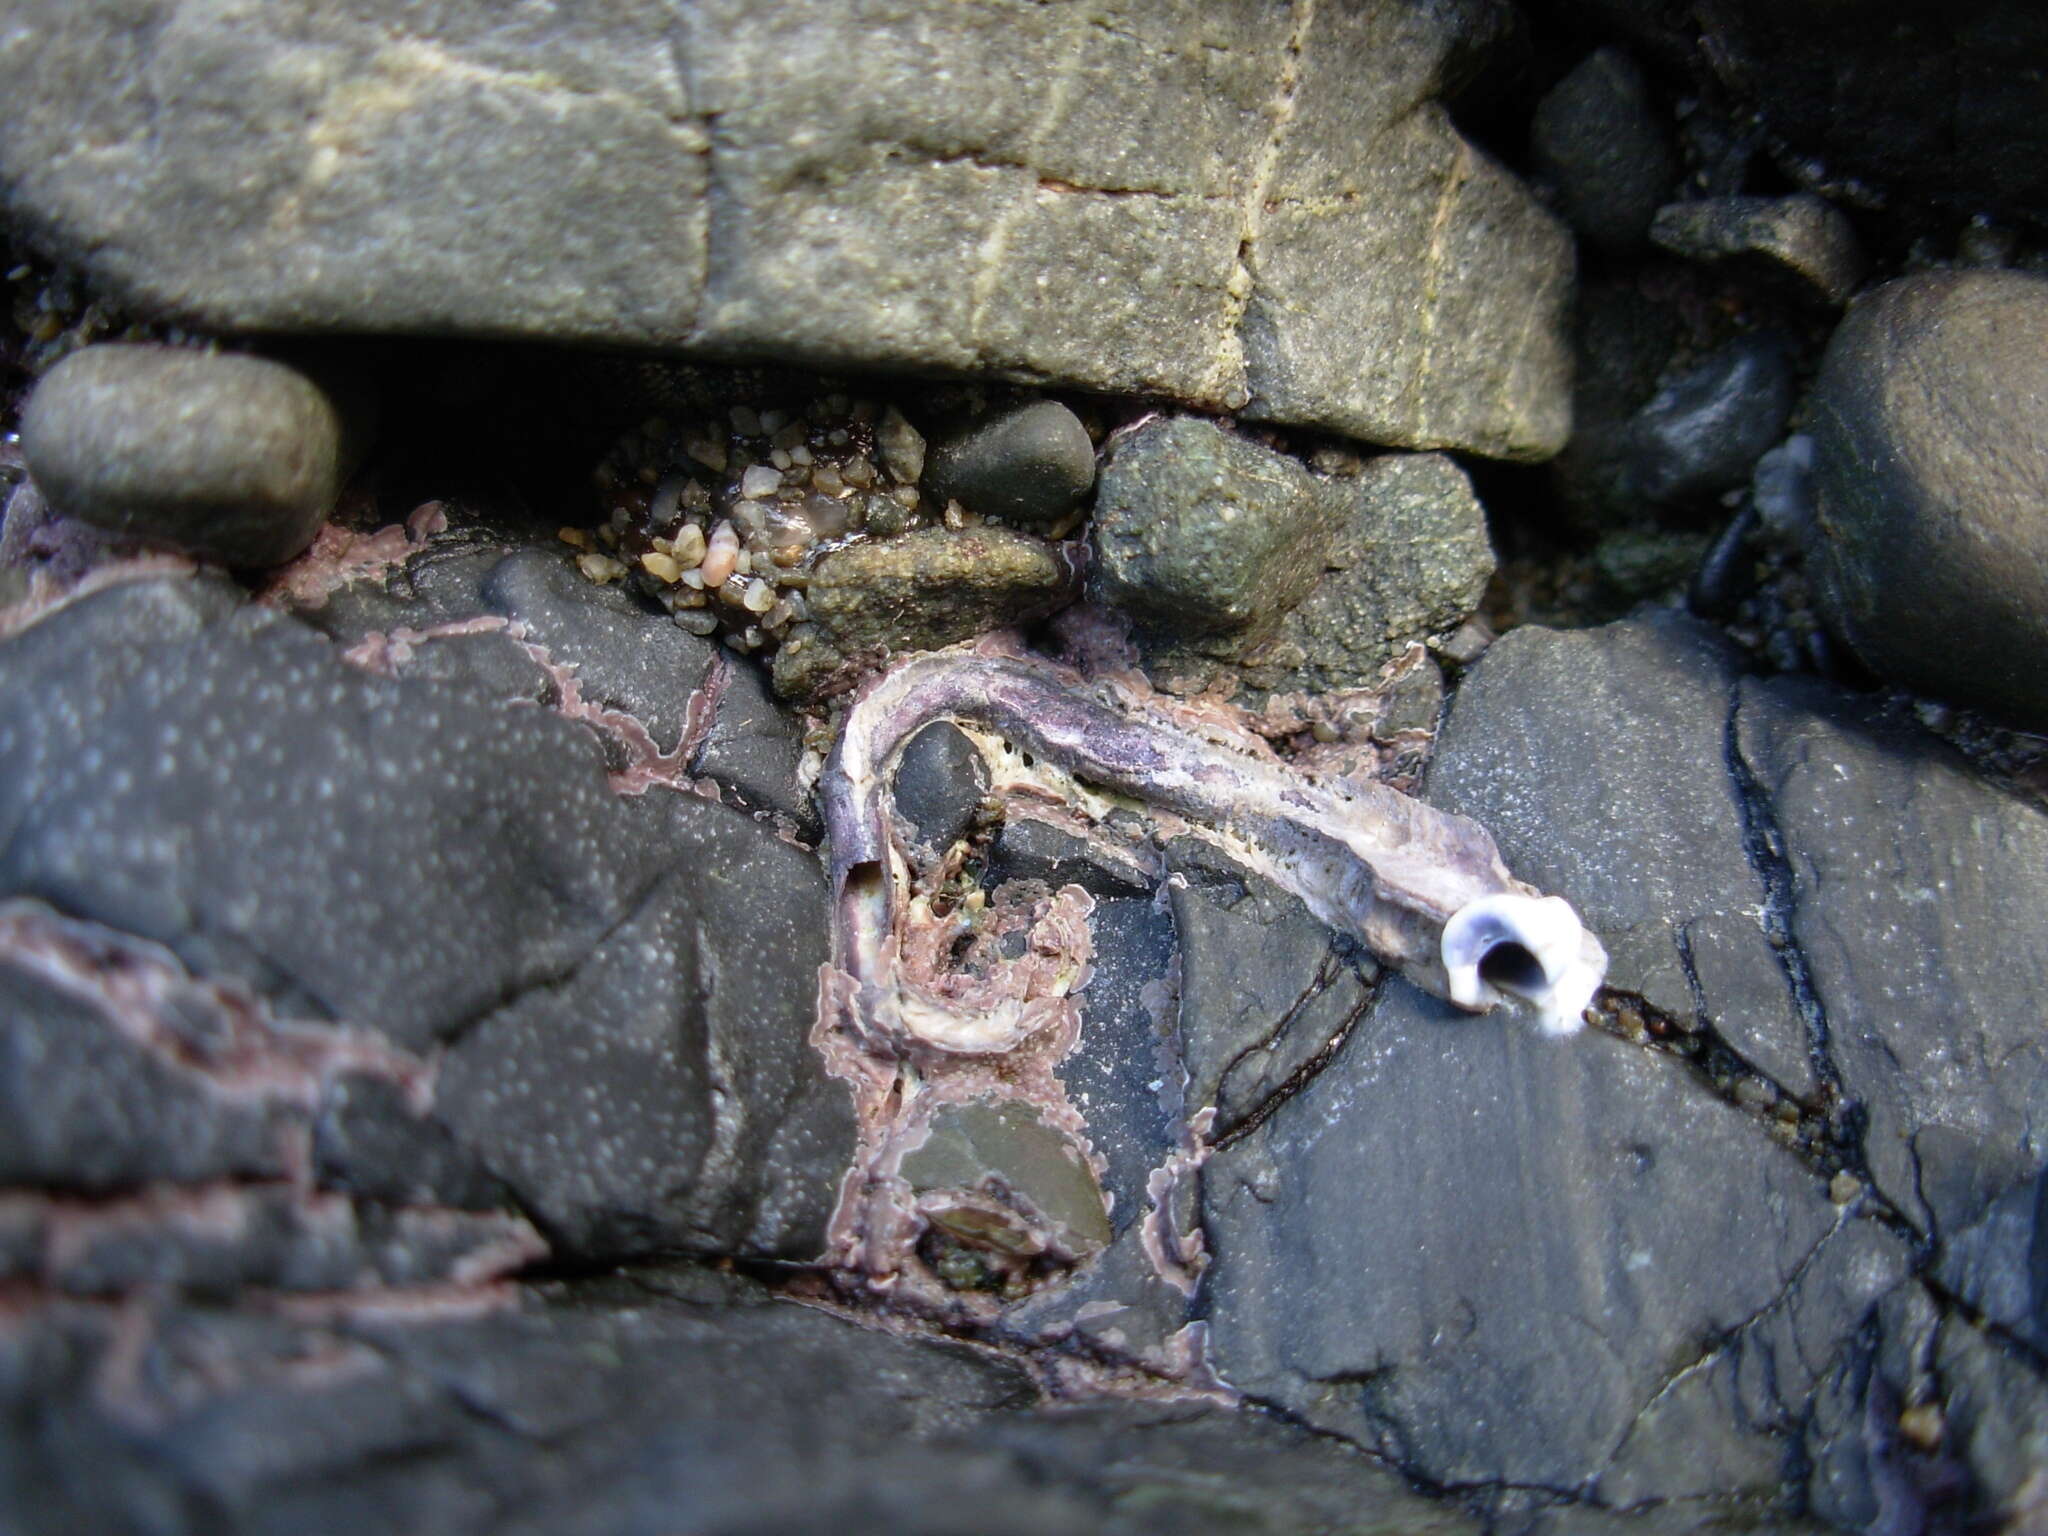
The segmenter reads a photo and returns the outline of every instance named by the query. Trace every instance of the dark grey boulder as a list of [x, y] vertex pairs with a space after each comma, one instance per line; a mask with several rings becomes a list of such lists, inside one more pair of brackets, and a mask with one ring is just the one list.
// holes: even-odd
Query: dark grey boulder
[[[595, 1258], [673, 1248], [811, 1258], [852, 1147], [851, 1107], [804, 1043], [824, 944], [825, 882], [813, 859], [742, 814], [664, 787], [624, 796], [613, 787], [598, 734], [579, 720], [422, 678], [377, 676], [345, 663], [331, 641], [210, 581], [134, 581], [74, 602], [0, 646], [0, 887], [161, 947], [190, 976], [243, 988], [266, 1017], [303, 1022], [333, 1053], [352, 1041], [385, 1067], [371, 1072], [344, 1054], [289, 1107], [294, 1134], [319, 1133], [302, 1159], [338, 1191], [434, 1201], [490, 1201], [511, 1189], [563, 1252]], [[89, 1115], [71, 1126], [78, 1145], [23, 1149], [39, 1178], [87, 1179], [103, 1164]], [[246, 1168], [248, 1131], [229, 1119], [193, 1143], [191, 1177]], [[64, 1092], [87, 1104], [135, 1071], [118, 1052], [76, 1066], [85, 1078]], [[427, 1150], [410, 1185], [393, 1160], [410, 1148]], [[396, 1073], [406, 1092], [377, 1093], [374, 1079]]]
[[1531, 128], [1532, 157], [1539, 172], [1558, 188], [1563, 212], [1577, 233], [1596, 244], [1621, 251], [1641, 245], [1679, 167], [1667, 127], [1652, 98], [1644, 74], [1628, 55], [1614, 48], [1601, 48], [1585, 58], [1539, 101]]
[[1695, 504], [1747, 482], [1758, 458], [1780, 438], [1793, 404], [1793, 377], [1788, 343], [1775, 334], [1745, 336], [1720, 348], [1667, 381], [1634, 415], [1626, 430], [1623, 490], [1663, 506]]
[[1078, 417], [1058, 401], [1043, 401], [1001, 412], [936, 445], [926, 471], [924, 484], [939, 504], [956, 499], [971, 511], [1030, 524], [1053, 524], [1070, 513], [1095, 484], [1095, 447]]
[[0, 179], [15, 217], [136, 307], [221, 331], [461, 334], [1016, 378], [1258, 413], [1394, 445], [1539, 459], [1565, 440], [1570, 238], [1513, 176], [1462, 138], [1436, 99], [1499, 29], [1494, 5], [1424, 9], [1388, 0], [1285, 17], [1186, 3], [1125, 11], [1105, 27], [1081, 12], [1009, 2], [988, 13], [925, 2], [900, 12], [634, 0], [594, 13], [507, 12], [491, 0], [458, 0], [426, 17], [400, 0], [339, 9], [305, 0], [229, 17], [146, 0], [117, 27], [62, 0], [14, 4], [0, 56]]
[[1818, 607], [1829, 625], [1876, 673], [1905, 687], [1990, 711], [2026, 728], [2048, 724], [2048, 415], [2048, 280], [2006, 272], [1931, 273], [1888, 284], [1857, 304], [1830, 340], [1809, 411], [1818, 511], [1805, 542]]
[[1978, 212], [2039, 225], [2048, 218], [2048, 136], [2032, 71], [2048, 53], [2048, 14], [2031, 0], [1987, 0], [1954, 9], [1897, 3], [1866, 13], [1869, 25], [1847, 24], [1839, 7], [1814, 1], [1724, 0], [1674, 10], [1622, 0], [1630, 8], [1668, 18], [1689, 13], [1703, 35], [1703, 45], [1678, 29], [1693, 58], [1712, 69], [1714, 89], [1730, 91], [1785, 148], [1784, 160], [1808, 185], [1857, 184], [1864, 199], [1881, 198], [1895, 220], [1949, 230]]
[[240, 566], [269, 566], [288, 560], [308, 546], [336, 500], [361, 444], [361, 423], [352, 428], [335, 396], [303, 371], [272, 359], [155, 345], [101, 344], [72, 353], [40, 382], [25, 408], [21, 425], [24, 453], [35, 480], [56, 510], [107, 531]]
[[1852, 225], [1838, 208], [1811, 193], [1779, 197], [1713, 197], [1669, 204], [1656, 211], [1649, 237], [1661, 248], [1694, 260], [1712, 262], [1740, 258], [1759, 271], [1774, 271], [1790, 278], [1799, 290], [1831, 306], [1845, 304], [1864, 275], [1868, 265]]
[[1644, 295], [1637, 283], [1623, 279], [1588, 282], [1581, 287], [1574, 319], [1573, 436], [1550, 467], [1550, 480], [1572, 522], [1587, 531], [1640, 525], [1643, 505], [1627, 482], [1634, 414], [1652, 398], [1671, 363], [1686, 329], [1675, 306]]

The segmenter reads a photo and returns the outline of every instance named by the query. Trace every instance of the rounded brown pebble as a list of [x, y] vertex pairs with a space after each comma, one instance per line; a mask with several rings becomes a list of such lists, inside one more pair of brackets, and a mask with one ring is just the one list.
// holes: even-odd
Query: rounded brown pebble
[[154, 345], [104, 344], [84, 348], [64, 360], [40, 382], [27, 404], [21, 429], [24, 455], [33, 478], [58, 512], [108, 531], [243, 567], [269, 566], [290, 559], [308, 547], [344, 485], [347, 432], [341, 409], [329, 393], [297, 368], [270, 359]]
[[1802, 536], [1820, 610], [1828, 624], [1876, 673], [1909, 689], [1987, 711], [2023, 728], [2048, 728], [2048, 281], [2008, 271], [1926, 273], [1889, 284], [1856, 303], [1830, 341], [1811, 403], [1816, 509]]

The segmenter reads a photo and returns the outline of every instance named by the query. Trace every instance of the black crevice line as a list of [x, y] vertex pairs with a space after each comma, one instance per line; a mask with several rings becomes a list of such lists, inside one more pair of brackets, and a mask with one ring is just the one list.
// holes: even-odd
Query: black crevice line
[[1724, 730], [1724, 760], [1742, 822], [1744, 854], [1762, 889], [1761, 917], [1765, 935], [1784, 974], [1791, 999], [1806, 1029], [1810, 1062], [1837, 1119], [1853, 1144], [1856, 1165], [1863, 1163], [1860, 1128], [1842, 1112], [1848, 1101], [1831, 1050], [1831, 1026], [1792, 922], [1796, 911], [1796, 877], [1769, 793], [1742, 752], [1739, 727], [1740, 681], [1731, 688]]

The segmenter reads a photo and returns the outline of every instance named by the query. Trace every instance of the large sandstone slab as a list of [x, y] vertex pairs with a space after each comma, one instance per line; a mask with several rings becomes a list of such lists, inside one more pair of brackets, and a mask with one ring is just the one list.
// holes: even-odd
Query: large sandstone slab
[[399, 0], [207, 6], [140, 0], [111, 15], [58, 0], [22, 0], [0, 22], [0, 189], [46, 244], [137, 304], [222, 330], [462, 333], [1013, 377], [1168, 397], [1393, 444], [1540, 458], [1566, 436], [1569, 238], [1514, 179], [1462, 139], [1434, 98], [1484, 32], [1491, 7], [1197, 5], [880, 4], [780, 8], [636, 0], [570, 13], [452, 0], [425, 19]]

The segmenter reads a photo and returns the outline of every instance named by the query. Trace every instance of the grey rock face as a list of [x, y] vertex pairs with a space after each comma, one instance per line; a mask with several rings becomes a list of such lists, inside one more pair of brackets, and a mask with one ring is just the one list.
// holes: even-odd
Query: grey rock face
[[549, 1303], [467, 1319], [303, 1322], [186, 1309], [157, 1311], [127, 1338], [140, 1368], [114, 1399], [92, 1387], [94, 1368], [110, 1376], [115, 1320], [82, 1307], [53, 1308], [9, 1341], [0, 1363], [0, 1412], [48, 1411], [35, 1438], [9, 1437], [0, 1516], [27, 1536], [79, 1529], [249, 1536], [315, 1531], [564, 1533], [593, 1536], [652, 1529], [777, 1532], [881, 1529], [930, 1536], [972, 1528], [1010, 1536], [1045, 1530], [1099, 1530], [1113, 1536], [1290, 1532], [1363, 1522], [1392, 1536], [1466, 1536], [1478, 1524], [1408, 1492], [1394, 1475], [1300, 1430], [1254, 1417], [1186, 1406], [1119, 1404], [1037, 1413], [1032, 1382], [1020, 1369], [951, 1344], [907, 1341], [770, 1299], [742, 1282], [674, 1269], [642, 1273], [634, 1283], [561, 1288]]
[[1852, 226], [1839, 209], [1815, 195], [1803, 193], [1782, 197], [1719, 197], [1673, 203], [1658, 210], [1649, 233], [1658, 246], [1697, 261], [1744, 258], [1788, 274], [1810, 295], [1833, 306], [1846, 303], [1865, 273], [1866, 261]]
[[59, 0], [13, 6], [0, 37], [0, 161], [15, 210], [53, 245], [140, 305], [226, 330], [468, 333], [924, 370], [969, 370], [1255, 412], [1389, 444], [1541, 458], [1565, 439], [1563, 316], [1572, 276], [1569, 239], [1512, 177], [1465, 142], [1431, 98], [1481, 25], [1457, 9], [1378, 3], [1280, 15], [1198, 5], [1122, 6], [1106, 18], [1018, 3], [983, 14], [945, 6], [771, 10], [714, 0], [681, 7], [635, 0], [590, 17], [511, 14], [485, 0], [443, 6], [428, 26], [397, 0], [341, 11], [306, 0], [231, 19], [151, 0], [119, 28]]
[[814, 566], [806, 593], [811, 622], [793, 627], [773, 660], [775, 689], [786, 698], [806, 698], [850, 683], [860, 671], [896, 653], [944, 647], [988, 631], [1042, 616], [1070, 603], [1079, 593], [1078, 573], [1066, 546], [995, 526], [958, 530], [931, 528], [829, 551]]
[[1605, 47], [1589, 55], [1539, 102], [1531, 128], [1533, 157], [1539, 170], [1558, 186], [1567, 219], [1580, 235], [1597, 244], [1619, 250], [1641, 245], [1679, 166], [1664, 121], [1657, 113], [1641, 70], [1621, 51]]
[[1214, 1360], [1227, 1380], [1434, 1480], [1576, 1487], [1598, 1476], [1637, 1421], [1706, 1338], [1734, 1332], [1796, 1289], [1803, 1270], [1837, 1237], [1824, 1185], [1738, 1111], [1704, 1094], [1678, 1064], [1596, 1033], [1559, 1049], [1526, 1033], [1479, 1024], [1395, 981], [1322, 1072], [1251, 1134], [1214, 1156], [1203, 1172], [1205, 1221], [1215, 1256], [1206, 1291]]
[[[1670, 616], [1557, 635], [1524, 627], [1496, 643], [1465, 680], [1430, 775], [1431, 799], [1485, 821], [1517, 874], [1570, 897], [1609, 945], [1611, 988], [1684, 1031], [1705, 1028], [1763, 1077], [1738, 1081], [1599, 1034], [1549, 1052], [1389, 984], [1323, 1067], [1206, 1165], [1203, 1216], [1214, 1262], [1201, 1297], [1218, 1370], [1238, 1387], [1387, 1453], [1427, 1478], [1582, 1488], [1616, 1508], [1663, 1500], [1702, 1519], [1728, 1497], [1797, 1500], [1844, 1522], [1921, 1518], [1954, 1494], [1955, 1475], [1900, 1440], [1903, 1407], [1931, 1403], [1949, 1416], [1948, 1447], [1999, 1509], [2025, 1509], [2040, 1450], [2014, 1429], [2043, 1391], [2025, 1344], [2042, 1328], [2038, 1252], [2048, 1068], [2036, 1027], [2048, 942], [2035, 892], [2048, 861], [2048, 819], [1977, 780], [1946, 748], [1813, 681], [1745, 679], [1707, 628]], [[1970, 1310], [1936, 1309], [1909, 1277], [1920, 1262], [1909, 1228], [1921, 1233], [1938, 1283]]]
[[[81, 600], [7, 640], [0, 672], [0, 887], [162, 946], [192, 975], [246, 987], [253, 1007], [306, 1025], [331, 1053], [354, 1041], [368, 1065], [341, 1056], [291, 1104], [294, 1127], [320, 1121], [319, 1164], [337, 1189], [404, 1193], [393, 1152], [427, 1148], [408, 1197], [484, 1199], [513, 1188], [563, 1252], [603, 1258], [667, 1247], [812, 1257], [852, 1139], [851, 1108], [803, 1043], [824, 931], [822, 878], [813, 860], [743, 816], [692, 795], [616, 793], [593, 731], [544, 709], [511, 708], [464, 685], [367, 675], [306, 627], [203, 581], [135, 581]], [[88, 1116], [70, 1124], [79, 1145], [24, 1149], [24, 1170], [82, 1180], [106, 1165]], [[249, 1129], [224, 1119], [193, 1176], [246, 1168]], [[97, 1101], [138, 1070], [118, 1055], [80, 1063], [70, 1097]], [[378, 1095], [374, 1081], [403, 1069], [408, 1092]], [[154, 1004], [130, 1028], [168, 1029]], [[424, 1053], [440, 1049], [439, 1072], [422, 1076]], [[85, 994], [104, 1013], [104, 985]]]
[[1745, 683], [1738, 718], [1738, 750], [1770, 806], [1789, 861], [1790, 934], [1804, 958], [1842, 1087], [1869, 1117], [1864, 1146], [1871, 1175], [1884, 1194], [1922, 1229], [1952, 1234], [1980, 1217], [1993, 1197], [2048, 1164], [2048, 1044], [2038, 1026], [2038, 1001], [2048, 990], [2048, 908], [2037, 898], [2048, 862], [2048, 817], [1978, 781], [1949, 750], [1921, 733], [1887, 726], [1814, 685]]
[[37, 483], [57, 511], [106, 530], [240, 566], [269, 566], [291, 558], [307, 548], [335, 500], [350, 466], [350, 432], [337, 401], [311, 377], [286, 364], [262, 358], [158, 346], [102, 343], [73, 353], [39, 383], [21, 421], [24, 451]]
[[1669, 505], [1696, 502], [1747, 482], [1757, 459], [1780, 437], [1794, 400], [1789, 348], [1780, 336], [1751, 335], [1722, 347], [1665, 384], [1631, 419], [1626, 434], [1624, 488], [1652, 502]]
[[1316, 478], [1293, 459], [1206, 421], [1173, 417], [1143, 425], [1114, 445], [1103, 473], [1093, 522], [1097, 560], [1095, 584], [1099, 598], [1176, 637], [1228, 636], [1238, 643], [1267, 631], [1315, 586], [1338, 526], [1338, 513]]
[[1053, 523], [1069, 514], [1095, 483], [1095, 448], [1078, 417], [1058, 401], [1042, 401], [1013, 410], [999, 413], [938, 446], [927, 469], [925, 486], [941, 505], [953, 498], [975, 512], [1033, 524]]
[[1884, 286], [1854, 308], [1829, 343], [1810, 409], [1818, 512], [1805, 542], [1822, 616], [1866, 663], [1896, 684], [1980, 708], [2036, 730], [2048, 724], [2048, 627], [2048, 408], [2048, 281], [2010, 272], [1924, 274]]

